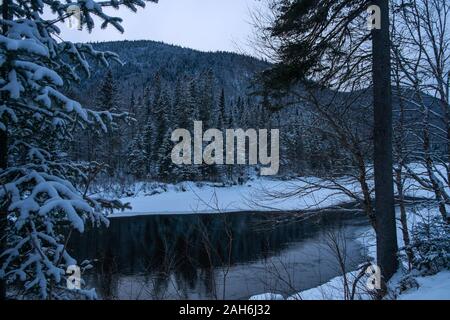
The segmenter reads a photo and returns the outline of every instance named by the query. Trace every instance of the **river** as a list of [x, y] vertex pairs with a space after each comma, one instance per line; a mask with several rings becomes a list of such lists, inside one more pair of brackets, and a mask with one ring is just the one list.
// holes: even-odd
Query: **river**
[[247, 299], [253, 295], [267, 292], [278, 293], [285, 296], [320, 285], [341, 273], [335, 252], [330, 249], [330, 239], [337, 239], [341, 244], [346, 257], [346, 270], [351, 271], [367, 259], [360, 243], [355, 240], [361, 230], [370, 228], [365, 216], [349, 213], [327, 213], [286, 222], [286, 213], [248, 213], [185, 215], [153, 215], [132, 217], [112, 218], [109, 228], [87, 230], [84, 234], [71, 236], [69, 251], [79, 260], [92, 259], [94, 268], [83, 276], [86, 283], [96, 288], [99, 296], [104, 299]]

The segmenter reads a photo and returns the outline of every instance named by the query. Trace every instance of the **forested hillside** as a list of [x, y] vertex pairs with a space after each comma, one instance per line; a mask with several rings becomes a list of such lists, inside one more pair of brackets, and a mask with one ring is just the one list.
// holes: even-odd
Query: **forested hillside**
[[[193, 121], [203, 121], [204, 130], [211, 128], [225, 129], [230, 128], [280, 128], [281, 164], [279, 175], [304, 175], [341, 174], [355, 166], [348, 154], [349, 150], [340, 147], [340, 137], [328, 129], [334, 126], [350, 129], [355, 135], [352, 144], [361, 150], [365, 160], [370, 160], [372, 152], [371, 141], [372, 113], [370, 89], [357, 90], [350, 93], [340, 93], [327, 89], [316, 88], [307, 90], [304, 86], [298, 86], [297, 93], [300, 97], [287, 95], [279, 101], [269, 100], [255, 94], [254, 80], [257, 75], [271, 66], [269, 63], [248, 56], [224, 52], [205, 52], [149, 41], [100, 42], [93, 45], [96, 50], [116, 52], [123, 64], [115, 63], [109, 69], [97, 68], [89, 79], [82, 81], [79, 86], [70, 88], [70, 95], [95, 110], [107, 110], [118, 114], [125, 113], [122, 120], [109, 130], [111, 134], [87, 130], [75, 135], [70, 154], [78, 161], [96, 161], [107, 164], [104, 168], [105, 177], [125, 181], [153, 180], [167, 182], [192, 181], [216, 181], [232, 183], [242, 182], [257, 173], [257, 168], [248, 166], [177, 166], [170, 161], [170, 153], [174, 145], [170, 140], [171, 132], [178, 128], [192, 129]], [[419, 113], [409, 112], [406, 117], [410, 130], [420, 130]], [[400, 102], [397, 98], [394, 103], [398, 122], [400, 118]], [[327, 109], [325, 113], [316, 112], [315, 104]], [[404, 101], [408, 110], [414, 109], [411, 101]], [[432, 106], [434, 100], [425, 96], [425, 101]]]
[[[228, 99], [233, 100], [248, 93], [249, 82], [256, 73], [268, 68], [270, 64], [251, 57], [234, 53], [222, 52], [204, 52], [158, 42], [144, 41], [125, 41], [94, 43], [94, 48], [101, 51], [111, 51], [118, 54], [119, 58], [125, 64], [112, 64], [111, 69], [119, 84], [118, 89], [120, 95], [125, 102], [133, 95], [142, 96], [145, 90], [151, 88], [156, 74], [160, 75], [162, 81], [172, 88], [178, 80], [185, 78], [196, 79], [209, 70], [214, 74], [215, 85], [226, 92]], [[103, 68], [98, 68], [89, 80], [82, 82], [78, 89], [72, 89], [79, 94], [81, 99], [91, 104], [90, 98], [96, 95], [99, 84], [99, 80], [103, 79], [107, 71]]]

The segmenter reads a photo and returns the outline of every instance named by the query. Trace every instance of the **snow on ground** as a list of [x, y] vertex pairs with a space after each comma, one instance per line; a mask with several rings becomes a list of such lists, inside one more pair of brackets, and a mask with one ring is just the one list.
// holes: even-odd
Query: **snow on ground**
[[267, 194], [294, 190], [303, 185], [304, 181], [296, 180], [283, 181], [279, 180], [257, 179], [243, 185], [222, 187], [207, 185], [200, 186], [191, 182], [175, 186], [169, 184], [167, 191], [151, 195], [139, 195], [135, 197], [122, 198], [121, 201], [130, 203], [132, 209], [122, 212], [115, 213], [113, 217], [159, 214], [185, 214], [208, 213], [240, 212], [251, 211], [291, 211], [305, 209], [314, 205], [318, 207], [326, 207], [351, 200], [344, 194], [338, 194], [334, 191], [325, 189], [314, 193], [307, 197], [293, 197], [286, 199], [268, 199]]
[[[396, 300], [450, 300], [450, 271], [443, 271], [435, 275], [424, 277], [416, 277], [415, 279], [419, 286], [418, 288], [410, 289], [397, 296]], [[341, 275], [332, 279], [326, 283], [314, 288], [303, 291], [288, 297], [286, 300], [345, 300], [344, 293], [344, 280]], [[369, 300], [371, 297], [364, 288], [364, 284], [367, 278], [363, 278], [356, 290], [355, 299], [360, 300]], [[262, 295], [256, 295], [250, 298], [250, 300], [284, 300], [283, 296], [274, 294], [267, 293]], [[350, 285], [356, 276], [356, 272], [351, 272], [347, 274]], [[394, 287], [395, 283], [390, 285]]]
[[[174, 185], [165, 185], [164, 190], [155, 190], [150, 194], [139, 192], [137, 196], [120, 199], [124, 202], [129, 202], [133, 209], [114, 214], [113, 217], [160, 214], [183, 214], [214, 213], [256, 211], [287, 211], [304, 210], [312, 207], [316, 208], [323, 208], [351, 201], [348, 196], [330, 189], [321, 189], [303, 197], [294, 196], [289, 198], [278, 199], [266, 196], [267, 194], [286, 193], [294, 192], [298, 188], [305, 185], [304, 180], [290, 180], [286, 181], [266, 179], [261, 178], [250, 181], [243, 185], [223, 187], [211, 184], [200, 185], [190, 182]], [[450, 271], [445, 271], [433, 276], [415, 278], [421, 287], [417, 289], [411, 289], [399, 295], [397, 299], [450, 299]], [[343, 290], [344, 285], [343, 276], [339, 276], [320, 286], [289, 296], [288, 300], [318, 300], [329, 299], [340, 300], [344, 299]], [[367, 256], [375, 261], [376, 254], [375, 237], [373, 230], [364, 227], [355, 237], [361, 244]], [[413, 180], [408, 180], [405, 185], [405, 193], [409, 196], [433, 199], [433, 194], [420, 188]], [[423, 210], [419, 212], [410, 212], [408, 216], [408, 223], [410, 227], [424, 218], [429, 217], [431, 211]], [[285, 297], [277, 294], [265, 293], [265, 294], [253, 296], [251, 300], [279, 300]], [[358, 288], [356, 297], [360, 299], [369, 299], [370, 297], [363, 288]], [[346, 187], [355, 191], [359, 191], [358, 184], [346, 181]], [[354, 279], [356, 275], [355, 271], [346, 274], [348, 279]], [[403, 246], [400, 228], [398, 234], [399, 247]], [[422, 174], [420, 166], [412, 168], [417, 174]], [[319, 182], [319, 178], [308, 178], [308, 181]], [[391, 287], [396, 288], [395, 280], [391, 282]], [[400, 273], [398, 279], [402, 278]], [[436, 214], [437, 210], [433, 210]]]
[[265, 301], [270, 300], [284, 300], [284, 298], [282, 295], [278, 294], [268, 293], [264, 293], [266, 294], [256, 295], [251, 297], [250, 300], [261, 300]]
[[[325, 184], [319, 178], [310, 177], [300, 179], [280, 180], [265, 178], [256, 178], [243, 185], [221, 187], [217, 184], [209, 183], [198, 184], [193, 182], [185, 182], [174, 185], [168, 185], [160, 184], [149, 192], [137, 184], [135, 196], [120, 199], [131, 205], [132, 209], [114, 213], [113, 217], [160, 214], [187, 214], [262, 211], [287, 211], [304, 210], [312, 207], [318, 209], [354, 200], [342, 192], [335, 190], [323, 188], [302, 197], [295, 195], [295, 191], [300, 187], [305, 185], [307, 181], [314, 184]], [[407, 179], [405, 183], [405, 195], [412, 197], [434, 199], [434, 193], [425, 190], [412, 179]], [[359, 192], [360, 186], [356, 181], [343, 177], [339, 183], [354, 192]], [[416, 163], [409, 166], [417, 175], [422, 176], [426, 175], [424, 168]], [[279, 193], [284, 194], [290, 193], [294, 195], [288, 198], [278, 199], [266, 195]], [[444, 171], [444, 167], [438, 170]]]
[[[402, 267], [390, 281], [389, 286], [393, 292], [389, 294], [387, 299], [408, 300], [450, 300], [450, 271], [443, 271], [435, 275], [423, 277], [414, 277], [420, 287], [405, 291], [400, 294], [395, 292], [400, 280], [404, 276], [404, 272]], [[309, 289], [287, 297], [287, 300], [344, 300], [344, 276], [338, 276], [323, 284], [317, 287]], [[372, 228], [363, 227], [355, 232], [355, 239], [360, 243], [368, 258], [376, 263], [376, 242], [375, 233]], [[408, 215], [408, 222], [409, 228], [422, 221], [427, 220], [432, 216], [439, 215], [437, 208], [430, 208], [424, 207], [417, 211]], [[365, 287], [367, 281], [367, 277], [362, 277], [356, 291], [355, 298], [364, 300], [371, 299]], [[346, 276], [351, 285], [357, 275], [357, 271], [347, 272]], [[263, 295], [257, 295], [251, 298], [258, 300], [270, 300], [272, 296], [267, 293]], [[399, 224], [397, 234], [399, 247], [404, 246], [400, 226]]]
[[[343, 276], [338, 276], [319, 286], [302, 291], [287, 297], [286, 300], [345, 300], [345, 292], [344, 288], [345, 280]], [[355, 231], [354, 238], [361, 243], [364, 252], [371, 260], [375, 260], [376, 251], [375, 242], [375, 235], [373, 231], [370, 227], [363, 227]], [[356, 289], [354, 298], [358, 300], [367, 300], [371, 298], [367, 291], [365, 285], [367, 281], [367, 276], [364, 276], [360, 281]], [[249, 300], [272, 300], [274, 294], [267, 293], [265, 294], [252, 296]], [[354, 280], [358, 275], [359, 271], [351, 271], [346, 274], [347, 282], [351, 286]], [[278, 298], [275, 300], [280, 300], [280, 295], [275, 295]]]
[[[224, 187], [212, 184], [198, 184], [191, 182], [186, 182], [175, 185], [164, 185], [164, 190], [158, 187], [150, 192], [136, 192], [137, 196], [122, 198], [122, 201], [130, 204], [132, 208], [122, 212], [117, 212], [111, 217], [117, 217], [158, 214], [186, 214], [219, 213], [254, 211], [289, 211], [304, 210], [310, 208], [322, 208], [352, 201], [352, 199], [342, 192], [325, 188], [312, 192], [306, 196], [300, 197], [295, 195], [295, 191], [306, 184], [305, 180], [314, 183], [319, 183], [321, 179], [312, 177], [303, 179], [281, 180], [262, 178], [252, 180], [243, 185], [228, 186]], [[410, 180], [406, 182], [405, 193], [412, 197], [433, 198], [434, 194], [422, 190], [414, 181]], [[356, 182], [343, 178], [341, 183], [354, 192], [359, 192], [359, 186]], [[269, 195], [278, 194], [294, 194], [290, 197], [278, 198]]]
[[[344, 277], [339, 276], [332, 279], [326, 283], [317, 287], [303, 291], [299, 293], [293, 295], [287, 298], [287, 300], [345, 300], [344, 291]], [[355, 299], [360, 300], [366, 300], [370, 299], [370, 297], [364, 288], [364, 281], [368, 281], [365, 277], [361, 282], [362, 285], [359, 285], [356, 289], [355, 295]], [[349, 283], [352, 284], [354, 279], [357, 277], [357, 272], [350, 272], [346, 274]]]
[[[420, 288], [405, 291], [393, 298], [400, 300], [450, 300], [450, 271], [443, 271], [435, 275], [424, 277], [414, 277]], [[326, 299], [337, 300], [344, 300], [344, 281], [343, 276], [339, 276], [318, 287], [301, 292], [290, 297], [288, 299], [299, 300], [297, 299], [308, 300], [322, 300]], [[355, 235], [356, 240], [360, 242], [365, 253], [376, 264], [376, 237], [373, 228], [361, 228]], [[424, 207], [414, 212], [409, 212], [407, 217], [408, 221], [408, 226], [410, 230], [418, 223], [428, 220], [433, 216], [439, 215], [437, 208], [432, 208]], [[389, 286], [393, 291], [398, 285], [398, 283], [404, 274], [401, 267], [399, 271], [390, 282]], [[363, 287], [359, 286], [356, 295], [358, 299], [370, 299], [370, 297], [366, 292]], [[397, 235], [399, 248], [404, 246], [400, 223], [398, 223]], [[348, 279], [354, 279], [357, 272], [350, 272], [346, 275]], [[364, 285], [365, 278], [360, 282]], [[397, 217], [399, 217], [399, 210], [397, 210]]]
[[[286, 300], [345, 300], [344, 280], [344, 276], [338, 276], [319, 286], [292, 295], [286, 298]], [[356, 288], [354, 298], [358, 300], [369, 300], [371, 298], [368, 292], [365, 288], [365, 282], [367, 282], [367, 277], [364, 277]], [[266, 294], [256, 295], [251, 297], [250, 300], [285, 300], [282, 295], [270, 293], [264, 293]], [[355, 271], [353, 272], [349, 272], [346, 276], [349, 284], [352, 285], [353, 281], [359, 273]]]
[[419, 283], [419, 288], [415, 289], [410, 289], [399, 295], [398, 300], [450, 300], [450, 271], [443, 271], [435, 275], [424, 277], [416, 277], [415, 280]]

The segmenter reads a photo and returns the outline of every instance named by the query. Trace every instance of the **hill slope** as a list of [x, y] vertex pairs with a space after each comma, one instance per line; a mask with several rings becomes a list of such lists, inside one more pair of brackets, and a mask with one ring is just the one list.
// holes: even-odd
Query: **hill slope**
[[[99, 50], [106, 51], [112, 51], [118, 54], [124, 65], [112, 64], [112, 71], [119, 84], [120, 94], [126, 102], [133, 92], [137, 97], [142, 94], [145, 87], [152, 84], [155, 74], [159, 72], [163, 81], [174, 88], [176, 80], [185, 77], [193, 78], [197, 77], [203, 72], [211, 69], [216, 79], [216, 85], [225, 91], [230, 100], [246, 94], [252, 77], [258, 72], [270, 66], [270, 64], [249, 56], [226, 52], [204, 52], [158, 42], [141, 40], [143, 41], [123, 41], [95, 43], [94, 47]], [[104, 68], [97, 68], [90, 79], [81, 84], [75, 91], [83, 102], [88, 102], [86, 97], [93, 97], [98, 89], [99, 83], [106, 72]]]

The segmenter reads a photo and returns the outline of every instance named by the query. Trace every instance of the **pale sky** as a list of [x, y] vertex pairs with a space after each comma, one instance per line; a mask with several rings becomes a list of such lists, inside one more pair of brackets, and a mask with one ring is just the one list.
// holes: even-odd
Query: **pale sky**
[[148, 2], [145, 9], [139, 9], [136, 14], [125, 8], [118, 11], [112, 9], [108, 14], [114, 13], [122, 18], [125, 31], [122, 35], [110, 25], [106, 30], [102, 30], [98, 23], [90, 35], [87, 31], [71, 30], [64, 25], [60, 26], [63, 39], [79, 42], [122, 40], [151, 40], [162, 41], [166, 43], [179, 45], [204, 51], [238, 51], [243, 48], [247, 51], [248, 38], [252, 32], [252, 27], [250, 23], [250, 10], [256, 6], [261, 5], [261, 0], [160, 0], [157, 4]]

